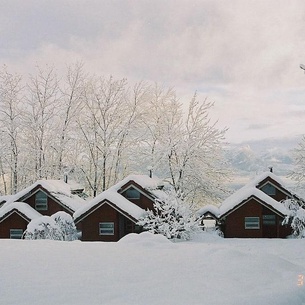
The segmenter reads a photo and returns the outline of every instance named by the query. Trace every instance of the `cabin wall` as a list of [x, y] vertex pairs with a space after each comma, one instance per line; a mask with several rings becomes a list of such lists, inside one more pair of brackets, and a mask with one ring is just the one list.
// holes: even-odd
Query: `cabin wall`
[[28, 223], [25, 219], [15, 212], [13, 212], [10, 216], [6, 218], [2, 221], [0, 223], [0, 238], [10, 238], [10, 229], [21, 229], [24, 231], [26, 230]]
[[267, 195], [279, 202], [287, 199], [287, 194], [284, 193], [280, 190], [281, 186], [275, 181], [273, 180], [268, 177], [262, 181], [258, 186], [258, 187], [260, 190], [262, 186], [269, 182], [270, 183], [275, 186], [275, 195]]
[[145, 210], [153, 210], [153, 204], [154, 202], [145, 196], [146, 195], [140, 194], [140, 198], [138, 199], [127, 199], [130, 201], [141, 208]]
[[[71, 215], [73, 214], [70, 211], [48, 196], [48, 209], [46, 210], [37, 210], [40, 214], [48, 216], [50, 216], [57, 212], [62, 211], [63, 211]], [[33, 195], [23, 201], [30, 205], [34, 210], [35, 208], [35, 194], [33, 194]]]
[[[82, 241], [118, 241], [122, 237], [129, 233], [134, 232], [135, 228], [133, 223], [108, 204], [105, 203], [99, 207], [99, 208], [88, 214], [88, 216], [78, 223], [77, 226], [78, 229], [82, 230]], [[114, 235], [99, 235], [99, 224], [102, 222], [114, 222]]]
[[[236, 210], [230, 214], [225, 218], [225, 224], [223, 228], [224, 236], [230, 238], [284, 238], [291, 233], [291, 228], [288, 226], [283, 226], [281, 225], [283, 218], [279, 216], [269, 209], [262, 205], [257, 201], [253, 198], [247, 202]], [[259, 229], [245, 229], [245, 217], [259, 217], [259, 222], [260, 224]], [[263, 220], [263, 215], [275, 215], [275, 225], [264, 225]]]
[[[150, 209], [148, 210], [153, 210], [153, 207], [154, 201], [147, 197], [147, 196], [140, 192], [140, 198], [138, 199], [129, 199], [129, 198], [127, 199], [141, 208], [145, 210]], [[147, 191], [142, 188], [138, 185], [136, 184], [132, 181], [131, 181], [124, 185], [122, 189], [125, 189], [129, 187], [130, 186], [135, 187], [145, 193], [147, 193]], [[125, 191], [120, 194], [126, 198]]]

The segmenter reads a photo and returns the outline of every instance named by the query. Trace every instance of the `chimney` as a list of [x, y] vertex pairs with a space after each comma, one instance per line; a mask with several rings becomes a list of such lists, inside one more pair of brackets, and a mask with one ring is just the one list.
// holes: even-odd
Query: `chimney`
[[153, 167], [152, 166], [148, 166], [147, 169], [149, 172], [149, 177], [152, 178], [153, 174]]
[[67, 183], [68, 183], [68, 173], [64, 173], [64, 182]]

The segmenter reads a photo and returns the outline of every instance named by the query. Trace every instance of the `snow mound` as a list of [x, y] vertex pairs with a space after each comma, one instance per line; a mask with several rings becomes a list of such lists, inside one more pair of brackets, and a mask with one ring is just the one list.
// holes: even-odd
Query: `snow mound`
[[129, 234], [122, 238], [119, 242], [120, 244], [124, 244], [141, 245], [147, 247], [148, 245], [148, 247], [152, 246], [152, 247], [165, 244], [171, 244], [171, 240], [170, 242], [165, 236], [159, 234], [155, 234], [148, 232], [143, 232], [139, 234], [133, 233]]
[[221, 241], [224, 239], [220, 236], [219, 236], [218, 232], [214, 230], [209, 230], [211, 231], [207, 231], [197, 232], [191, 235], [191, 241], [198, 242], [216, 242]]

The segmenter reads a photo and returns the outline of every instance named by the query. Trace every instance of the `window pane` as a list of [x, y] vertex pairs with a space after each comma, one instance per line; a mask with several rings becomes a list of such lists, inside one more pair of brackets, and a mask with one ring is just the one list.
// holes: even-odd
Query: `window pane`
[[48, 209], [47, 202], [47, 196], [44, 192], [40, 191], [38, 191], [35, 196], [35, 206], [36, 210], [46, 210]]
[[275, 225], [276, 223], [276, 215], [263, 215], [263, 225]]
[[103, 223], [99, 223], [99, 234], [102, 235], [114, 235], [114, 223], [112, 222], [101, 222]]
[[129, 189], [125, 191], [125, 195], [127, 199], [140, 199], [140, 192], [137, 190], [133, 188], [129, 188]]
[[261, 189], [262, 191], [268, 195], [274, 195], [276, 194], [276, 190], [274, 186], [268, 183], [269, 184], [264, 185]]
[[23, 230], [21, 229], [10, 229], [10, 238], [13, 239], [21, 239], [23, 234]]
[[245, 217], [245, 229], [258, 229], [260, 228], [259, 217]]

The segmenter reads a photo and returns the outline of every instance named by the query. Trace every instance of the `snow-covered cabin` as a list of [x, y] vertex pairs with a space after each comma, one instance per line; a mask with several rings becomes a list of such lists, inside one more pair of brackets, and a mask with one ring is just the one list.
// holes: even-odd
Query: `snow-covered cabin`
[[[50, 216], [59, 211], [63, 211], [71, 215], [85, 204], [85, 201], [77, 195], [73, 194], [73, 190], [70, 185], [60, 180], [40, 180], [17, 193], [14, 195], [6, 196], [4, 204], [0, 208], [0, 238], [17, 238], [17, 236], [21, 237], [21, 232], [25, 231], [28, 223], [35, 217], [37, 217], [45, 215]], [[11, 232], [17, 232], [12, 235]]]
[[5, 238], [18, 239], [22, 238], [22, 236], [27, 227], [28, 223], [32, 220], [41, 216], [42, 215], [35, 210], [26, 203], [22, 202], [14, 202], [1, 208], [0, 209], [0, 238]]
[[287, 225], [282, 225], [282, 221], [288, 213], [286, 208], [282, 201], [296, 196], [286, 189], [282, 180], [272, 172], [265, 172], [255, 178], [249, 183], [234, 193], [223, 201], [219, 209], [218, 219], [222, 224], [222, 230], [225, 237], [236, 238], [284, 238], [291, 234], [291, 228]]
[[124, 179], [100, 194], [74, 213], [74, 220], [77, 227], [82, 233], [82, 241], [117, 241], [121, 238], [129, 233], [138, 232], [140, 228], [136, 225], [140, 217], [144, 216], [148, 208], [152, 211], [155, 198], [161, 198], [166, 194], [162, 190], [163, 185], [159, 179], [155, 178], [151, 178], [145, 175], [130, 175]]
[[208, 228], [215, 228], [218, 224], [219, 209], [217, 206], [209, 204], [206, 205], [198, 210], [196, 214], [197, 217], [201, 220], [201, 224], [204, 230], [205, 230]]

